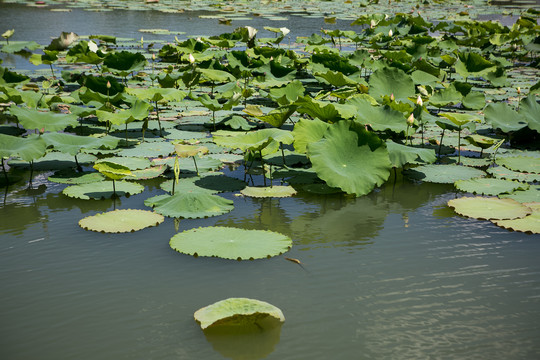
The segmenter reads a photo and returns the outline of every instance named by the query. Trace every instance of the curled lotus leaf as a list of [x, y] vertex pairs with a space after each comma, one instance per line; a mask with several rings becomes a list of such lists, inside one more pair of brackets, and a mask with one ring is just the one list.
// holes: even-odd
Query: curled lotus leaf
[[239, 192], [245, 196], [262, 198], [265, 197], [291, 197], [297, 193], [293, 187], [289, 186], [282, 186], [260, 187], [250, 187], [248, 186]]
[[[68, 186], [61, 192], [65, 195], [73, 198], [77, 198], [85, 200], [94, 199], [108, 199], [112, 197], [114, 193], [113, 190], [113, 181], [102, 181], [100, 182], [95, 182], [83, 184]], [[124, 181], [116, 181], [115, 183], [116, 195], [120, 196], [137, 194], [143, 192], [144, 186], [136, 183]]]
[[292, 241], [288, 236], [275, 232], [264, 230], [250, 230], [228, 227], [206, 227], [188, 230], [177, 234], [170, 239], [170, 244], [171, 248], [181, 253], [197, 256], [217, 257], [234, 260], [247, 260], [267, 258], [279, 255], [289, 250], [292, 245]]
[[389, 154], [390, 160], [392, 162], [392, 166], [395, 167], [400, 168], [407, 164], [417, 163], [421, 162], [426, 163], [431, 163], [435, 162], [436, 158], [435, 151], [432, 149], [412, 147], [396, 143], [388, 139], [386, 143]]
[[492, 178], [474, 178], [467, 180], [459, 180], [454, 183], [455, 187], [459, 190], [476, 194], [489, 195], [497, 195], [505, 193], [509, 193], [518, 190], [528, 190], [529, 185], [516, 181]]
[[204, 330], [210, 327], [221, 326], [247, 326], [258, 323], [265, 318], [270, 317], [274, 318], [280, 322], [284, 322], [285, 318], [281, 310], [273, 305], [263, 301], [246, 298], [228, 298], [202, 308], [198, 310], [194, 313], [194, 317], [201, 327]]
[[534, 210], [531, 214], [519, 219], [509, 220], [492, 220], [495, 224], [504, 228], [516, 231], [529, 233], [536, 234], [540, 234], [540, 202], [536, 202], [534, 203], [529, 203], [523, 204]]
[[98, 214], [84, 218], [79, 221], [79, 225], [86, 230], [108, 233], [115, 233], [134, 232], [149, 227], [158, 225], [164, 221], [164, 217], [151, 211], [127, 209], [125, 210], [116, 210]]
[[167, 169], [167, 166], [163, 165], [158, 165], [160, 166], [152, 166], [144, 169], [136, 170], [131, 171], [131, 176], [126, 180], [143, 180], [156, 178], [163, 174]]
[[119, 180], [127, 176], [132, 176], [131, 171], [129, 168], [123, 165], [115, 163], [110, 161], [101, 160], [96, 163], [93, 167], [101, 173], [109, 178], [113, 180]]
[[528, 215], [533, 211], [528, 207], [512, 199], [501, 199], [493, 197], [462, 197], [462, 198], [449, 200], [447, 205], [454, 209], [455, 212], [463, 216], [486, 220], [501, 220], [522, 218]]
[[501, 165], [511, 170], [520, 172], [533, 173], [540, 174], [540, 158], [535, 157], [521, 156], [514, 156], [510, 157], [500, 157], [496, 159], [497, 165]]
[[409, 169], [403, 172], [410, 178], [427, 182], [440, 183], [446, 183], [450, 184], [456, 181], [469, 179], [477, 177], [481, 177], [485, 175], [484, 171], [473, 168], [459, 165], [423, 165], [413, 169]]
[[234, 207], [234, 202], [220, 196], [214, 195], [204, 190], [189, 192], [175, 192], [175, 194], [170, 196], [165, 196], [154, 201], [152, 203], [156, 212], [169, 217], [180, 218], [203, 218], [221, 215], [231, 211]]

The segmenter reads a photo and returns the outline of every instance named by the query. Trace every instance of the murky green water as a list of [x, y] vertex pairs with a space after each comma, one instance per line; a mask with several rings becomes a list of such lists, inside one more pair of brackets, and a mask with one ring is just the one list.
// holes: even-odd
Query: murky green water
[[[87, 359], [249, 359], [265, 357], [275, 359], [540, 359], [540, 236], [506, 231], [488, 222], [455, 217], [444, 204], [456, 195], [451, 186], [414, 183], [401, 179], [365, 197], [357, 198], [300, 195], [284, 199], [253, 199], [224, 194], [236, 204], [232, 213], [208, 219], [180, 221], [178, 230], [172, 218], [157, 227], [130, 234], [101, 234], [82, 230], [77, 223], [81, 218], [115, 208], [145, 208], [142, 201], [161, 192], [156, 181], [145, 182], [146, 192], [116, 202], [75, 200], [60, 194], [64, 186], [46, 181], [47, 173], [37, 173], [30, 191], [24, 181], [7, 189], [0, 208], [0, 358], [12, 360]], [[209, 224], [278, 231], [293, 237], [294, 247], [284, 255], [301, 260], [304, 268], [280, 257], [264, 260], [242, 262], [184, 256], [170, 249], [168, 241], [178, 231]], [[269, 302], [282, 309], [287, 320], [280, 329], [246, 338], [228, 340], [207, 338], [192, 318], [196, 309], [229, 297], [251, 297]], [[101, 24], [100, 33], [132, 37], [140, 27], [162, 27], [150, 19], [135, 18], [124, 23]], [[97, 19], [71, 24], [82, 28], [64, 27], [52, 21], [43, 32], [43, 44], [63, 30], [90, 33]], [[42, 28], [29, 16], [35, 9], [25, 9], [29, 27]], [[15, 19], [0, 10], [2, 26]], [[228, 27], [207, 29], [212, 34], [230, 31]], [[203, 34], [204, 25], [200, 28], [192, 31]]]

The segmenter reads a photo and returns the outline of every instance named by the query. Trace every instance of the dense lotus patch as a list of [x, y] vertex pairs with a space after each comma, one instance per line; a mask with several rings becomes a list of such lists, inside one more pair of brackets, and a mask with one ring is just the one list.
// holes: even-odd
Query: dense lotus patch
[[115, 210], [83, 218], [79, 221], [79, 225], [86, 230], [108, 233], [115, 233], [132, 232], [144, 229], [145, 228], [158, 225], [164, 221], [164, 216], [151, 212], [152, 211], [126, 209], [128, 210]]
[[197, 256], [216, 257], [235, 260], [248, 260], [268, 258], [279, 255], [289, 250], [292, 245], [292, 240], [285, 235], [275, 232], [264, 230], [250, 230], [227, 227], [203, 227], [184, 231], [174, 236], [170, 239], [170, 245], [172, 249], [185, 254]]

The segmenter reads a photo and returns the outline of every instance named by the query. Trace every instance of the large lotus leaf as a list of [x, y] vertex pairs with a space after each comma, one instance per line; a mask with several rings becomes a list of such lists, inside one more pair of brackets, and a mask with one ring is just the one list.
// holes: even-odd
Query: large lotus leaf
[[106, 111], [96, 110], [96, 114], [99, 120], [103, 122], [109, 122], [115, 125], [123, 125], [131, 122], [137, 120], [143, 120], [148, 117], [149, 111], [152, 107], [152, 105], [143, 101], [137, 100], [131, 108], [125, 110], [121, 110], [115, 113]]
[[272, 317], [281, 322], [285, 321], [284, 315], [280, 309], [266, 302], [258, 300], [246, 298], [228, 298], [202, 308], [198, 310], [194, 313], [194, 318], [200, 325], [203, 330], [210, 327], [221, 326], [228, 326], [243, 327], [256, 324], [266, 317]]
[[79, 172], [72, 169], [65, 169], [56, 172], [52, 175], [48, 177], [49, 181], [58, 183], [74, 185], [75, 184], [81, 184], [95, 182], [104, 181], [104, 176], [98, 172]]
[[388, 106], [372, 106], [368, 100], [364, 99], [359, 99], [356, 101], [357, 113], [356, 121], [363, 125], [369, 125], [374, 131], [385, 131], [389, 130], [396, 133], [406, 132], [407, 128], [407, 122], [402, 112], [393, 109]]
[[305, 88], [299, 80], [295, 80], [290, 83], [285, 86], [286, 87], [274, 88], [270, 89], [268, 94], [273, 100], [277, 102], [281, 105], [286, 105], [293, 102], [297, 100], [299, 96], [303, 96], [305, 92]]
[[121, 165], [131, 170], [138, 170], [147, 168], [151, 165], [151, 161], [149, 159], [140, 157], [115, 157], [113, 158], [106, 158], [97, 162], [98, 163], [105, 161], [109, 161], [119, 165]]
[[33, 41], [14, 41], [9, 44], [4, 44], [0, 50], [0, 51], [11, 54], [20, 52], [25, 49], [28, 49], [30, 52], [35, 50], [39, 48], [40, 46], [37, 42]]
[[356, 81], [348, 77], [342, 73], [338, 71], [333, 71], [329, 70], [325, 72], [316, 72], [313, 74], [315, 78], [323, 83], [329, 84], [336, 87], [339, 87], [351, 85], [356, 85], [357, 83]]
[[440, 113], [439, 115], [448, 119], [457, 126], [461, 127], [466, 124], [472, 122], [479, 122], [481, 121], [479, 117], [473, 114], [465, 113], [457, 113], [453, 112], [455, 113]]
[[128, 51], [123, 51], [119, 52], [109, 53], [105, 58], [103, 64], [103, 71], [109, 71], [124, 77], [130, 74], [130, 73], [143, 70], [146, 63], [146, 59], [143, 54], [137, 52], [133, 53]]
[[[109, 199], [114, 195], [113, 188], [113, 181], [103, 181], [101, 182], [96, 182], [70, 186], [65, 188], [62, 192], [65, 195], [73, 198], [77, 198], [85, 200], [94, 199]], [[141, 193], [145, 187], [139, 184], [125, 181], [116, 181], [115, 183], [116, 195], [120, 196], [125, 195], [131, 195]]]
[[341, 114], [338, 111], [333, 103], [315, 100], [308, 96], [299, 96], [295, 104], [298, 105], [297, 112], [307, 114], [313, 118], [319, 119], [323, 121], [334, 122], [342, 118]]
[[409, 169], [404, 172], [408, 177], [426, 182], [441, 183], [447, 183], [449, 184], [459, 180], [464, 180], [484, 176], [485, 174], [482, 170], [460, 165], [423, 165], [413, 169]]
[[0, 85], [4, 85], [13, 86], [20, 84], [23, 84], [31, 80], [29, 77], [25, 75], [10, 71], [6, 68], [0, 67]]
[[486, 104], [486, 99], [484, 93], [479, 91], [470, 91], [464, 98], [463, 96], [462, 104], [466, 109], [475, 110], [480, 110], [484, 108]]
[[540, 133], [540, 104], [538, 103], [534, 94], [532, 94], [526, 98], [521, 101], [519, 109], [519, 114], [523, 115], [526, 120], [527, 120], [529, 128], [533, 129]]
[[239, 192], [245, 196], [261, 198], [268, 197], [290, 197], [296, 194], [296, 190], [290, 186], [282, 186], [260, 187], [250, 187], [248, 186]]
[[143, 180], [156, 178], [163, 174], [167, 169], [167, 165], [162, 165], [158, 166], [152, 166], [144, 169], [136, 170], [132, 170], [131, 173], [133, 175], [126, 179], [129, 180]]
[[462, 77], [466, 78], [472, 75], [479, 76], [495, 70], [496, 64], [491, 62], [483, 57], [479, 54], [472, 52], [468, 52], [464, 53], [458, 53], [458, 60], [455, 64], [455, 69]]
[[421, 148], [414, 147], [398, 144], [390, 140], [387, 140], [386, 144], [390, 159], [393, 167], [400, 168], [404, 166], [405, 164], [409, 164], [421, 162], [426, 163], [431, 163], [435, 162], [436, 158], [435, 152], [433, 149]]
[[42, 137], [48, 146], [52, 146], [55, 150], [75, 156], [82, 150], [86, 150], [100, 147], [103, 143], [101, 139], [87, 136], [82, 136], [74, 135], [66, 133], [46, 133], [42, 135]]
[[525, 190], [529, 188], [529, 185], [522, 183], [516, 181], [492, 178], [475, 178], [467, 180], [459, 180], [454, 183], [455, 187], [459, 190], [476, 194], [487, 195], [497, 195], [512, 192], [516, 190]]
[[79, 225], [86, 230], [108, 233], [117, 233], [132, 232], [144, 229], [145, 228], [158, 225], [164, 221], [164, 217], [151, 211], [127, 209], [125, 210], [115, 210], [83, 218], [79, 221]]
[[93, 167], [97, 170], [102, 174], [113, 180], [119, 180], [127, 176], [131, 176], [131, 170], [126, 166], [114, 162], [103, 160], [98, 161]]
[[174, 145], [168, 142], [145, 142], [135, 146], [131, 148], [121, 150], [118, 154], [119, 156], [132, 157], [145, 157], [150, 158], [167, 156], [174, 152]]
[[307, 119], [300, 119], [294, 126], [292, 133], [294, 138], [294, 147], [296, 152], [302, 153], [306, 153], [306, 146], [311, 143], [316, 142], [322, 139], [327, 130], [330, 125], [329, 124], [318, 119], [309, 120]]
[[15, 105], [11, 105], [9, 109], [11, 114], [17, 117], [18, 121], [25, 129], [30, 130], [57, 131], [62, 130], [69, 126], [74, 126], [78, 124], [77, 120], [78, 116], [73, 114], [68, 114], [38, 111], [34, 109], [20, 108]]
[[534, 211], [530, 214], [520, 219], [508, 220], [492, 220], [495, 224], [504, 228], [512, 230], [517, 231], [536, 234], [540, 234], [540, 203], [536, 202], [537, 203], [526, 203], [525, 205], [532, 209]]
[[225, 71], [214, 69], [197, 68], [197, 72], [201, 73], [203, 78], [208, 80], [222, 83], [225, 82], [230, 81], [234, 81], [235, 77], [231, 74]]
[[491, 220], [491, 219], [500, 220], [522, 218], [531, 213], [532, 211], [530, 208], [512, 199], [505, 199], [482, 197], [464, 197], [448, 201], [448, 206], [452, 207], [457, 214], [478, 219]]
[[536, 185], [537, 186], [530, 186], [529, 190], [520, 191], [516, 191], [510, 194], [505, 194], [498, 196], [501, 198], [509, 198], [517, 201], [521, 203], [536, 202], [540, 202], [540, 186]]
[[157, 101], [181, 101], [186, 97], [186, 93], [180, 90], [173, 88], [164, 88], [151, 87], [147, 88], [126, 88], [126, 93], [133, 95], [142, 100]]
[[291, 133], [288, 131], [275, 128], [268, 128], [245, 133], [241, 133], [235, 136], [214, 136], [214, 142], [219, 145], [231, 148], [239, 149], [245, 152], [248, 151], [259, 151], [264, 149], [266, 150], [263, 154], [271, 153], [277, 151], [280, 142], [284, 144], [291, 144], [294, 139]]
[[388, 178], [390, 174], [391, 164], [386, 147], [380, 146], [373, 150], [366, 143], [366, 139], [360, 139], [363, 144], [359, 146], [359, 136], [356, 132], [349, 130], [350, 122], [341, 121], [330, 126], [323, 139], [308, 145], [307, 152], [314, 169], [319, 177], [325, 181], [329, 186], [339, 188], [348, 193], [358, 196], [364, 195], [372, 191], [374, 187], [382, 185]]
[[540, 174], [540, 158], [535, 157], [523, 156], [511, 156], [507, 157], [500, 157], [496, 158], [497, 165], [503, 166], [511, 170], [528, 173], [533, 173]]
[[298, 106], [292, 105], [286, 105], [273, 110], [268, 113], [263, 115], [255, 116], [256, 118], [269, 124], [279, 129], [296, 110]]
[[506, 133], [516, 131], [521, 129], [527, 126], [527, 118], [523, 115], [517, 112], [511, 108], [508, 104], [504, 103], [491, 103], [484, 109], [485, 121], [493, 126], [494, 129], [499, 129]]
[[97, 44], [92, 41], [87, 41], [83, 40], [76, 45], [71, 48], [66, 55], [66, 62], [70, 63], [79, 62], [90, 64], [97, 64], [101, 63], [106, 55], [102, 51], [97, 48]]
[[279, 255], [289, 250], [292, 245], [292, 240], [285, 235], [275, 232], [263, 230], [250, 230], [226, 227], [204, 227], [185, 231], [174, 236], [170, 240], [170, 246], [175, 250], [182, 253], [197, 256], [217, 257], [235, 260], [246, 260], [268, 258]]
[[374, 72], [369, 79], [369, 94], [376, 99], [393, 94], [396, 100], [404, 100], [415, 95], [415, 89], [414, 82], [409, 74], [408, 76], [403, 70], [391, 67], [384, 67]]
[[447, 106], [456, 104], [462, 101], [463, 96], [456, 88], [453, 83], [447, 87], [437, 91], [434, 95], [429, 98], [429, 104], [439, 108]]
[[[52, 151], [45, 154], [45, 156], [33, 161], [33, 170], [51, 170], [55, 171], [60, 169], [69, 168], [73, 168], [77, 166], [74, 156], [54, 151]], [[89, 165], [95, 162], [96, 158], [95, 156], [88, 154], [80, 154], [76, 157], [80, 166]], [[13, 159], [7, 163], [11, 166], [19, 168], [29, 168], [29, 164], [28, 161]]]
[[203, 218], [221, 215], [231, 211], [234, 208], [233, 201], [219, 196], [210, 194], [208, 191], [202, 190], [190, 192], [177, 192], [173, 195], [164, 197], [152, 203], [156, 212], [169, 217], [180, 218]]
[[494, 167], [487, 169], [488, 173], [497, 178], [501, 178], [505, 179], [516, 180], [523, 182], [540, 182], [540, 174], [528, 173], [519, 172], [508, 169], [503, 166], [497, 166], [499, 167]]
[[18, 157], [25, 161], [31, 161], [42, 157], [45, 153], [47, 145], [40, 136], [33, 136], [26, 138], [0, 134], [0, 159], [14, 157]]
[[206, 146], [202, 146], [183, 144], [175, 144], [175, 151], [178, 156], [183, 158], [188, 157], [192, 157], [196, 156], [200, 154], [204, 155], [205, 154], [209, 151], [207, 147]]
[[[206, 191], [211, 194], [215, 194], [219, 192], [218, 190], [210, 189], [198, 186], [194, 183], [199, 179], [199, 177], [193, 178], [179, 179], [178, 183], [174, 183], [175, 193], [180, 192], [184, 193], [189, 192], [195, 192]], [[176, 179], [173, 179], [162, 182], [160, 185], [161, 189], [172, 194], [173, 184]], [[150, 206], [154, 206], [156, 201], [158, 200], [158, 197], [154, 197], [157, 199], [152, 198], [145, 200], [145, 205]]]

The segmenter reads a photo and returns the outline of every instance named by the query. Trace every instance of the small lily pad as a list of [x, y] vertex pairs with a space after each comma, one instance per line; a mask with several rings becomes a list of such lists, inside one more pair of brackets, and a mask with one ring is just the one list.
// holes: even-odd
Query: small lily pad
[[522, 218], [533, 212], [530, 208], [512, 199], [502, 199], [491, 197], [463, 197], [448, 201], [448, 206], [452, 207], [456, 213], [468, 217], [487, 220], [500, 220]]
[[135, 210], [129, 209], [127, 210], [116, 210], [98, 214], [84, 218], [79, 221], [79, 225], [86, 230], [109, 233], [114, 233], [133, 232], [152, 226], [157, 226], [165, 220], [163, 216], [150, 211], [142, 210]]
[[247, 260], [267, 258], [279, 255], [289, 250], [292, 245], [292, 241], [288, 236], [275, 232], [263, 230], [250, 230], [227, 227], [206, 227], [187, 230], [175, 235], [170, 240], [170, 244], [171, 248], [179, 252], [195, 256], [220, 257], [220, 258], [236, 260]]
[[[65, 188], [62, 192], [65, 195], [73, 198], [77, 198], [85, 200], [94, 199], [107, 199], [113, 197], [113, 181], [102, 181], [100, 182], [96, 182], [70, 186]], [[144, 186], [136, 183], [124, 181], [115, 181], [116, 194], [119, 196], [136, 194], [140, 193], [144, 190]]]
[[290, 197], [296, 194], [296, 190], [290, 186], [283, 186], [261, 187], [249, 187], [249, 186], [244, 188], [244, 189], [240, 191], [243, 195], [253, 197], [260, 197], [258, 198], [267, 197]]
[[246, 298], [228, 298], [197, 310], [194, 314], [194, 318], [200, 325], [203, 330], [210, 327], [223, 326], [243, 326], [257, 324], [264, 318], [271, 317], [281, 322], [285, 322], [285, 317], [280, 309], [266, 302], [258, 300]]

